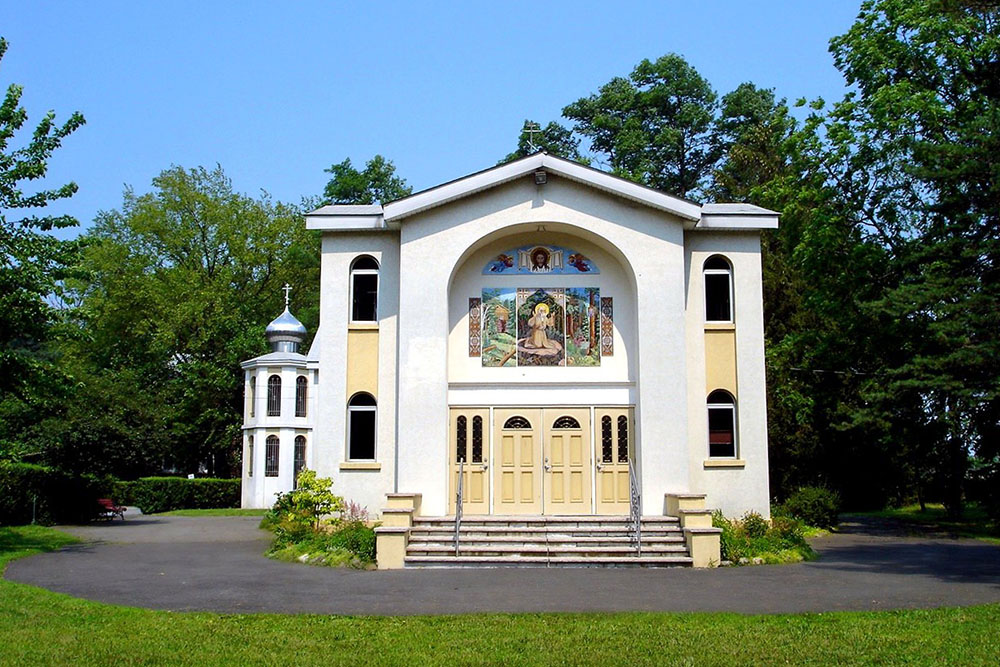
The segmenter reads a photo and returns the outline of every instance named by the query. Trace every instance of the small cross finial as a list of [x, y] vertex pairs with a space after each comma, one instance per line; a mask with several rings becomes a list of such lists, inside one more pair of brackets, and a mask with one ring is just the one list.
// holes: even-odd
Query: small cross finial
[[286, 282], [284, 286], [281, 288], [285, 293], [285, 303], [286, 309], [289, 305], [289, 293], [292, 289], [290, 285]]
[[522, 131], [528, 134], [528, 141], [529, 151], [533, 153], [538, 150], [534, 143], [534, 134], [541, 134], [541, 129], [539, 124], [537, 123], [526, 121]]

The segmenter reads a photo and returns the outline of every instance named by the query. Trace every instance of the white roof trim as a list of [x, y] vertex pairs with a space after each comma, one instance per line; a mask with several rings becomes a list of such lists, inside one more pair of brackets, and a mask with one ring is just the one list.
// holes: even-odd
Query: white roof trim
[[462, 178], [385, 205], [384, 210], [385, 221], [395, 221], [452, 201], [524, 176], [540, 169], [553, 173], [673, 214], [684, 219], [695, 221], [700, 220], [700, 205], [690, 202], [570, 161], [543, 153], [536, 154]]
[[695, 225], [694, 229], [726, 231], [773, 229], [778, 229], [779, 213], [750, 204], [732, 203], [715, 203], [702, 206], [701, 220]]
[[397, 229], [399, 221], [422, 212], [542, 170], [674, 215], [682, 219], [686, 229], [740, 230], [777, 228], [778, 213], [747, 204], [707, 204], [703, 206], [565, 159], [542, 153], [537, 153], [516, 161], [488, 169], [432, 188], [384, 205], [328, 205], [306, 215], [306, 229], [333, 231], [382, 231], [390, 228]]

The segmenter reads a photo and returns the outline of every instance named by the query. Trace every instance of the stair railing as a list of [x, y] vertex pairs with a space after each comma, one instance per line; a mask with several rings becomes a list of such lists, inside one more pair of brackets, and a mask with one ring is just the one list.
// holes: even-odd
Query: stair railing
[[641, 557], [641, 544], [642, 540], [641, 531], [641, 494], [635, 466], [633, 461], [630, 457], [629, 462], [630, 511], [629, 520], [630, 543], [634, 546], [637, 557]]
[[454, 544], [455, 556], [459, 556], [460, 542], [460, 530], [463, 512], [463, 493], [464, 471], [464, 458], [459, 460], [460, 466], [457, 486], [454, 535]]

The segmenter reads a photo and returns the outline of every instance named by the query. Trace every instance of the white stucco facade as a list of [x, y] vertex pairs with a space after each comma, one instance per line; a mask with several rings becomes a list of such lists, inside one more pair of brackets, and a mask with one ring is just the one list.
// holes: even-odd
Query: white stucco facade
[[[612, 409], [629, 421], [629, 456], [640, 481], [644, 514], [663, 514], [665, 493], [705, 493], [707, 505], [734, 516], [751, 509], [769, 516], [759, 231], [777, 226], [776, 213], [742, 205], [697, 205], [546, 154], [538, 154], [381, 206], [327, 206], [307, 216], [307, 226], [322, 231], [321, 321], [309, 358], [282, 371], [290, 377], [304, 368], [315, 374], [307, 427], [310, 431], [308, 466], [333, 479], [335, 492], [380, 514], [389, 493], [421, 493], [423, 514], [446, 515], [453, 497], [456, 415], [467, 413], [483, 420], [481, 465], [488, 496], [474, 511], [495, 514], [500, 506], [503, 425], [494, 416], [520, 411], [529, 417], [573, 413], [582, 422], [584, 482], [591, 488], [578, 512], [600, 513], [602, 447], [598, 416]], [[469, 305], [491, 288], [565, 290], [594, 287], [613, 307], [613, 316], [602, 316], [611, 328], [611, 344], [595, 365], [486, 366], [478, 348], [481, 307]], [[281, 439], [293, 438], [296, 424], [260, 422], [263, 380], [259, 359], [246, 372], [257, 377], [255, 416], [246, 420], [246, 434], [256, 434], [254, 477], [244, 465], [244, 506], [269, 506], [274, 492], [292, 488], [290, 476], [263, 478], [263, 440], [270, 428], [290, 429]], [[498, 255], [526, 245], [565, 249], [588, 259], [595, 268], [588, 273], [488, 273], [484, 268]], [[717, 380], [735, 399], [735, 456], [710, 456], [706, 399]], [[709, 257], [722, 257], [731, 265], [732, 322], [706, 324], [703, 267]], [[352, 267], [361, 257], [374, 259], [378, 268], [377, 315], [374, 322], [352, 322]], [[377, 403], [373, 458], [353, 460], [347, 404], [363, 393]], [[531, 480], [540, 492], [529, 510], [549, 513], [550, 484], [538, 477], [551, 474], [548, 445], [552, 424], [544, 424], [522, 454], [540, 464]]]

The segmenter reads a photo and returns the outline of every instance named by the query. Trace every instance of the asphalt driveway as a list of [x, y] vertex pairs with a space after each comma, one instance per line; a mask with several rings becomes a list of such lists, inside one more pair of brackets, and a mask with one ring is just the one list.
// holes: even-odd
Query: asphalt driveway
[[744, 613], [788, 613], [957, 606], [1000, 602], [1000, 547], [973, 540], [933, 536], [909, 537], [878, 523], [849, 523], [841, 533], [813, 541], [822, 558], [812, 563], [703, 570], [553, 569], [534, 569], [353, 571], [279, 562], [262, 557], [270, 536], [257, 528], [258, 517], [139, 517], [108, 523], [64, 529], [88, 542], [12, 562], [7, 569], [6, 578], [83, 598], [116, 604], [177, 611], [264, 612], [369, 615], [495, 612], [660, 611], [726, 611]]

